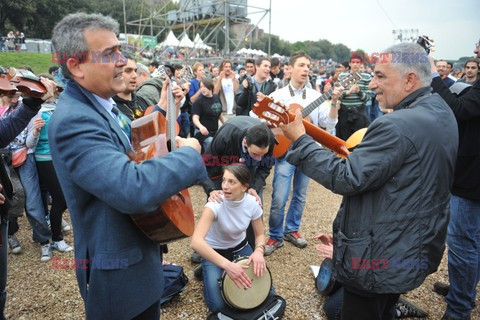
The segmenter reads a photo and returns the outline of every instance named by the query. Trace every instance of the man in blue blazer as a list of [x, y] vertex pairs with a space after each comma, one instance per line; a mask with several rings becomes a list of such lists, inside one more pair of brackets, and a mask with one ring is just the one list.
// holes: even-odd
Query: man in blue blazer
[[[54, 27], [52, 40], [64, 75], [69, 80], [66, 88], [59, 98], [56, 111], [50, 120], [49, 137], [53, 161], [70, 211], [75, 232], [75, 257], [80, 264], [76, 271], [81, 295], [84, 300], [87, 319], [160, 319], [159, 301], [163, 290], [162, 253], [159, 246], [144, 235], [128, 215], [155, 211], [168, 197], [207, 177], [200, 153], [200, 146], [197, 140], [176, 138], [179, 149], [162, 158], [154, 158], [139, 164], [129, 160], [126, 153], [131, 148], [128, 136], [122, 129], [122, 122], [116, 117], [114, 103], [111, 97], [125, 89], [122, 73], [127, 60], [120, 54], [120, 44], [116, 36], [119, 24], [111, 18], [96, 14], [77, 13], [66, 16]], [[82, 259], [88, 259], [90, 263], [87, 267]]]

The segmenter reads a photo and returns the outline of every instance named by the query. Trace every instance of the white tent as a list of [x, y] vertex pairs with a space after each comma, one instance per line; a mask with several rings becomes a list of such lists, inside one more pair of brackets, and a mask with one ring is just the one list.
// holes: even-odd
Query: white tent
[[199, 34], [197, 33], [193, 41], [194, 45], [194, 48], [197, 49], [211, 50], [212, 48], [204, 43]]
[[175, 36], [171, 30], [164, 41], [157, 45], [157, 47], [163, 48], [168, 47], [176, 47], [178, 46], [180, 42]]
[[179, 47], [183, 47], [192, 48], [194, 47], [194, 43], [191, 41], [186, 33], [184, 33], [178, 45]]
[[243, 49], [238, 50], [237, 53], [238, 54], [248, 54], [249, 49], [245, 48], [241, 48]]

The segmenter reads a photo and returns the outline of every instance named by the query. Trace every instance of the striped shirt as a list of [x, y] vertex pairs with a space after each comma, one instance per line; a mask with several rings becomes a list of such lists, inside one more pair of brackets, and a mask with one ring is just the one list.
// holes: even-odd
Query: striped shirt
[[[352, 85], [348, 86], [343, 92], [340, 99], [343, 107], [350, 108], [355, 108], [364, 106], [366, 101], [372, 97], [372, 91], [367, 88], [372, 78], [371, 74], [365, 73], [361, 73], [362, 79], [357, 84], [361, 90], [357, 93], [354, 93], [347, 95], [347, 91], [349, 90]], [[349, 72], [345, 72], [340, 74], [338, 80], [342, 80], [351, 74]]]

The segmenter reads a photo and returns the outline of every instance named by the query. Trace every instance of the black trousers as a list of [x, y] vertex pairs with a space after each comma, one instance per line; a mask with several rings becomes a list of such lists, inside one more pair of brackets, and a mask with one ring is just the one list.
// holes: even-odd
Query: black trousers
[[148, 308], [145, 310], [140, 314], [133, 318], [132, 320], [159, 320], [160, 318], [160, 300], [153, 304]]
[[336, 136], [343, 140], [347, 140], [350, 136], [358, 130], [363, 128], [368, 127], [369, 123], [364, 106], [353, 108], [347, 108], [342, 106], [338, 112], [338, 122], [336, 126]]
[[367, 294], [363, 295], [350, 291], [345, 287], [342, 311], [342, 320], [393, 320], [395, 317], [395, 306], [401, 294]]

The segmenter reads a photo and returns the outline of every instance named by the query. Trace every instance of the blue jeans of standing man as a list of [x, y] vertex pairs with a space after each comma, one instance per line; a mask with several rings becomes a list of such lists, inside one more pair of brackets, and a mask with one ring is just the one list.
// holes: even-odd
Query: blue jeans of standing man
[[180, 128], [180, 133], [179, 135], [183, 138], [187, 138], [189, 133], [190, 133], [190, 122], [189, 115], [187, 111], [182, 111], [180, 114], [180, 115], [177, 120], [179, 122]]
[[480, 273], [480, 201], [471, 200], [452, 195], [450, 203], [451, 211], [447, 240], [448, 248], [448, 269], [450, 285], [450, 290], [446, 297], [447, 305], [446, 314], [454, 319], [467, 319], [472, 310], [472, 303], [476, 298], [476, 288], [479, 281]]
[[43, 205], [41, 192], [39, 182], [38, 174], [35, 161], [33, 154], [28, 154], [25, 163], [16, 169], [25, 193], [25, 200], [26, 214], [33, 231], [33, 239], [35, 242], [43, 244], [50, 241], [51, 236], [51, 231], [47, 223], [45, 216], [45, 209]]
[[[292, 232], [299, 230], [303, 212], [306, 202], [306, 196], [309, 180], [310, 179], [298, 169], [286, 161], [285, 158], [279, 158], [276, 163], [274, 172], [272, 200], [269, 219], [269, 234], [271, 239], [278, 240], [283, 240], [283, 235]], [[288, 200], [292, 178], [293, 178], [293, 192], [285, 223], [285, 229], [283, 226], [285, 207]]]

